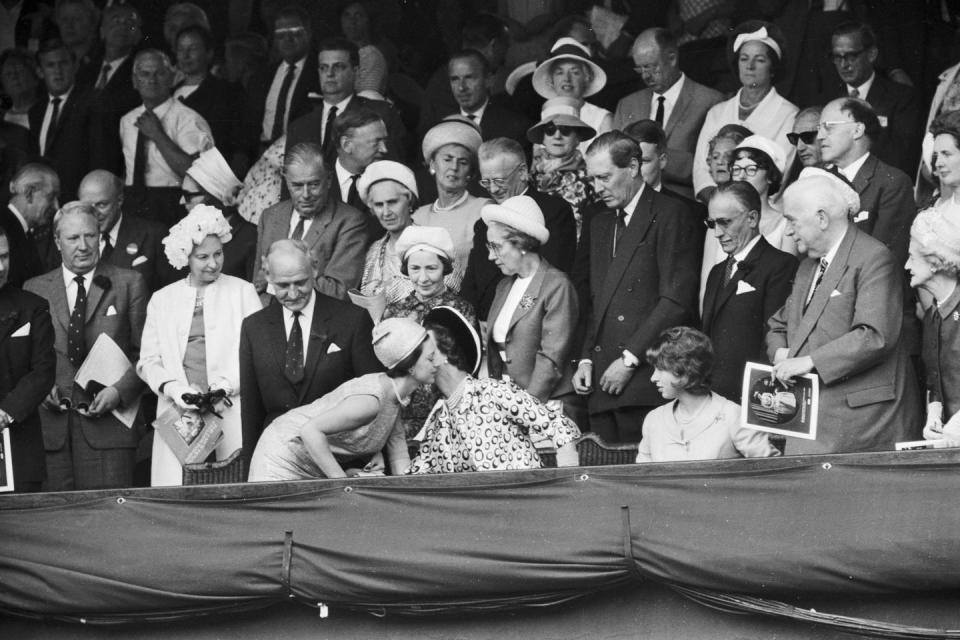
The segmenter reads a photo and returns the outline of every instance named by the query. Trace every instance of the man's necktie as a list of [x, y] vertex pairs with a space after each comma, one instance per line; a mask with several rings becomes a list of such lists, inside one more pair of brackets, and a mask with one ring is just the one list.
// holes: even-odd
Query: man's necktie
[[665, 97], [661, 95], [657, 97], [658, 105], [655, 114], [655, 122], [662, 128], [664, 124], [664, 105]]
[[723, 285], [726, 286], [731, 280], [734, 274], [735, 268], [736, 270], [737, 261], [733, 255], [730, 255], [726, 261], [724, 278]]
[[276, 105], [274, 120], [271, 133], [271, 141], [274, 141], [284, 134], [284, 123], [288, 98], [289, 94], [295, 75], [296, 69], [295, 65], [288, 63], [288, 67], [287, 72], [282, 83]]
[[299, 218], [298, 222], [293, 231], [290, 238], [294, 240], [302, 240], [304, 235], [305, 229], [305, 218], [298, 213], [295, 213]]
[[618, 209], [616, 213], [615, 232], [614, 237], [613, 256], [616, 256], [619, 243], [626, 227], [626, 212], [622, 209]]
[[100, 260], [104, 261], [108, 260], [112, 253], [114, 248], [111, 241], [109, 231], [102, 234], [103, 243], [104, 243], [100, 253]]
[[323, 133], [322, 144], [322, 150], [325, 157], [330, 157], [336, 154], [336, 146], [333, 140], [333, 130], [334, 122], [339, 109], [335, 106], [331, 106], [328, 114]]
[[300, 326], [299, 319], [302, 313], [296, 310], [293, 314], [293, 320], [287, 343], [284, 367], [284, 375], [292, 384], [298, 384], [303, 380], [304, 374], [303, 349], [303, 343], [302, 330]]
[[96, 90], [103, 90], [106, 86], [109, 80], [109, 73], [111, 69], [111, 64], [105, 62], [102, 68], [95, 87]]
[[348, 191], [346, 203], [360, 211], [363, 211], [365, 207], [363, 202], [361, 200], [358, 191], [357, 184], [360, 174], [351, 175], [351, 182]]
[[77, 285], [77, 292], [75, 304], [71, 314], [68, 329], [68, 339], [67, 352], [69, 360], [76, 368], [82, 364], [86, 354], [84, 334], [86, 303], [86, 294], [83, 277], [77, 275], [74, 279]]
[[851, 88], [851, 89], [849, 93], [849, 97], [854, 98], [859, 98], [860, 96], [858, 88], [855, 87]]
[[147, 165], [147, 146], [148, 138], [142, 131], [138, 131], [137, 135], [136, 148], [134, 162], [134, 174], [132, 178], [132, 186], [139, 188], [145, 188], [145, 177]]
[[818, 270], [812, 287], [809, 293], [803, 308], [804, 313], [805, 312], [822, 281], [826, 270], [828, 266], [828, 262], [825, 258], [821, 258], [819, 262]]
[[61, 98], [58, 96], [51, 99], [52, 108], [52, 112], [46, 136], [44, 154], [49, 153], [54, 138], [60, 111]]

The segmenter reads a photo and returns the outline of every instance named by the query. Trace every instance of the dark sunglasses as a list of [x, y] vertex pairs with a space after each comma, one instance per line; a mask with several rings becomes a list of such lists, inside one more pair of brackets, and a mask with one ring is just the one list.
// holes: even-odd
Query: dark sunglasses
[[806, 131], [798, 133], [792, 132], [786, 134], [787, 138], [791, 145], [797, 146], [799, 140], [808, 145], [816, 142], [818, 133], [815, 129], [814, 131]]
[[559, 126], [553, 123], [549, 123], [544, 127], [543, 132], [545, 136], [552, 136], [559, 131], [562, 136], [568, 136], [575, 132], [575, 127], [560, 125]]

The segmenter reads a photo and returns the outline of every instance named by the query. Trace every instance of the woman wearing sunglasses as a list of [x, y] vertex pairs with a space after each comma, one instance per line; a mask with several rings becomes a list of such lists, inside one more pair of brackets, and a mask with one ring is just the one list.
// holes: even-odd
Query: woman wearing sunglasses
[[581, 120], [578, 101], [565, 97], [555, 97], [546, 101], [541, 111], [541, 121], [528, 130], [526, 138], [535, 145], [531, 174], [536, 189], [542, 193], [558, 195], [570, 204], [576, 218], [578, 242], [583, 226], [584, 209], [598, 203], [590, 179], [586, 175], [585, 161], [578, 147], [581, 141], [592, 139], [597, 132]]

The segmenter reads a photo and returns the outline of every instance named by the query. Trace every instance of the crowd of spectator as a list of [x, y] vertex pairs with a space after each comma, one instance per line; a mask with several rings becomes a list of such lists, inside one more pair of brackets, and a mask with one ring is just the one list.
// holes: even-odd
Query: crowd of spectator
[[[184, 457], [152, 426], [172, 416], [214, 414], [223, 432], [208, 460], [235, 459], [255, 480], [536, 468], [548, 448], [562, 465], [576, 464], [575, 442], [586, 431], [609, 443], [639, 443], [638, 462], [892, 450], [897, 442], [922, 438], [960, 444], [960, 330], [960, 63], [960, 18], [949, 3], [866, 0], [688, 1], [408, 2], [0, 0], [0, 173], [6, 186], [0, 217], [0, 431], [8, 431], [16, 492], [181, 484]], [[766, 364], [784, 389], [803, 374], [819, 379], [818, 437], [772, 439], [739, 419], [746, 363]], [[132, 366], [111, 385], [89, 381], [89, 355], [110, 348], [122, 350]]]

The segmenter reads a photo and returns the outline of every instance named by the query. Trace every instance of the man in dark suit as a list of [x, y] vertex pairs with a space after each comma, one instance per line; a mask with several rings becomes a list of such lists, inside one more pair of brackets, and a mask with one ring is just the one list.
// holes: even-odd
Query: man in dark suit
[[243, 454], [249, 460], [263, 430], [279, 415], [320, 398], [351, 378], [383, 369], [373, 353], [371, 333], [373, 325], [368, 313], [358, 307], [315, 291], [316, 272], [307, 247], [302, 241], [280, 240], [271, 245], [267, 258], [269, 277], [279, 304], [273, 304], [243, 320], [241, 332], [240, 357], [240, 384], [244, 394], [242, 409]]
[[54, 322], [56, 362], [56, 383], [40, 409], [48, 474], [45, 488], [53, 491], [110, 488], [132, 486], [136, 447], [142, 432], [137, 426], [128, 427], [111, 413], [115, 409], [133, 407], [144, 388], [133, 366], [113, 385], [98, 389], [87, 388], [81, 391], [74, 381], [77, 371], [100, 335], [104, 334], [114, 341], [133, 364], [138, 359], [148, 294], [145, 282], [139, 273], [99, 263], [98, 222], [94, 207], [83, 202], [71, 202], [64, 206], [54, 219], [55, 240], [61, 254], [63, 266], [28, 281], [23, 288], [47, 299]]
[[916, 381], [900, 336], [903, 317], [902, 266], [885, 246], [850, 223], [850, 217], [860, 209], [857, 194], [847, 183], [823, 170], [807, 168], [785, 192], [784, 199], [788, 233], [796, 239], [800, 252], [808, 256], [799, 266], [789, 298], [768, 322], [767, 353], [774, 366], [774, 376], [785, 382], [798, 375], [814, 373], [819, 377], [818, 431], [816, 440], [787, 438], [786, 453], [795, 454], [892, 450], [897, 441], [917, 439], [922, 424]]
[[633, 45], [632, 55], [635, 66], [647, 87], [620, 99], [614, 115], [613, 128], [622, 130], [635, 121], [649, 119], [656, 121], [665, 131], [670, 162], [664, 168], [664, 178], [667, 186], [688, 198], [693, 198], [692, 175], [693, 157], [698, 137], [709, 109], [724, 98], [719, 92], [699, 84], [684, 75], [680, 70], [678, 45], [675, 37], [667, 29], [656, 28], [645, 31], [639, 35]]
[[141, 97], [132, 84], [134, 53], [143, 38], [141, 17], [137, 9], [129, 3], [114, 3], [103, 10], [100, 31], [103, 53], [97, 58], [95, 74], [83, 81], [83, 85], [94, 89], [93, 122], [96, 132], [95, 138], [96, 146], [91, 152], [93, 159], [91, 167], [105, 169], [120, 175], [124, 169], [124, 164], [119, 124], [123, 115], [141, 104]]
[[308, 95], [319, 90], [315, 55], [311, 55], [312, 35], [309, 16], [298, 7], [290, 6], [277, 13], [273, 23], [273, 47], [281, 60], [254, 76], [248, 86], [247, 116], [246, 120], [250, 131], [247, 139], [248, 153], [251, 158], [259, 157], [261, 151], [287, 131], [289, 126], [296, 119], [310, 110]]
[[286, 151], [302, 142], [320, 142], [324, 152], [324, 158], [332, 166], [337, 154], [337, 142], [333, 127], [338, 116], [362, 107], [376, 113], [386, 126], [388, 137], [385, 157], [393, 160], [402, 161], [408, 157], [407, 141], [404, 127], [397, 112], [389, 103], [356, 95], [354, 91], [355, 80], [359, 67], [359, 52], [355, 44], [343, 38], [329, 38], [318, 44], [317, 64], [322, 101], [295, 121], [291, 121], [287, 134]]
[[98, 217], [100, 238], [99, 243], [101, 264], [111, 264], [121, 268], [135, 270], [143, 276], [151, 293], [173, 281], [177, 277], [165, 255], [162, 240], [167, 234], [166, 229], [158, 223], [144, 219], [133, 219], [123, 214], [123, 183], [118, 176], [103, 170], [95, 170], [87, 175], [80, 184], [79, 199], [93, 206]]
[[640, 149], [635, 140], [617, 130], [598, 136], [588, 147], [586, 159], [587, 171], [596, 186], [597, 194], [611, 211], [592, 217], [589, 242], [589, 309], [583, 354], [572, 384], [579, 395], [589, 395], [590, 428], [606, 441], [639, 443], [643, 418], [649, 410], [663, 402], [650, 378], [653, 369], [645, 361], [646, 349], [656, 341], [662, 331], [673, 326], [696, 323], [697, 313], [700, 223], [682, 204], [645, 186], [640, 170]]
[[797, 265], [797, 258], [771, 246], [759, 232], [761, 202], [759, 194], [748, 182], [738, 181], [720, 185], [708, 203], [708, 221], [728, 258], [713, 267], [707, 278], [703, 310], [702, 330], [712, 339], [715, 356], [711, 389], [736, 403], [740, 404], [743, 372], [745, 361], [766, 363], [765, 338], [768, 319], [782, 306], [790, 292]]
[[[540, 248], [540, 255], [555, 267], [569, 273], [572, 269], [577, 246], [576, 221], [570, 205], [560, 197], [539, 192], [529, 186], [529, 172], [524, 151], [517, 141], [507, 138], [495, 138], [481, 144], [478, 153], [481, 183], [497, 204], [517, 195], [527, 195], [534, 199], [544, 215], [544, 223], [550, 233], [550, 239]], [[478, 319], [485, 321], [496, 292], [496, 288], [504, 274], [489, 260], [486, 242], [487, 225], [481, 219], [474, 224], [473, 242], [460, 292], [463, 297], [473, 304]]]
[[12, 286], [20, 287], [28, 279], [41, 274], [46, 270], [43, 258], [34, 240], [39, 228], [48, 226], [56, 207], [59, 190], [59, 180], [55, 171], [45, 164], [32, 163], [24, 166], [16, 173], [10, 184], [11, 196], [7, 207], [0, 211], [0, 226], [4, 231], [9, 244], [10, 256], [10, 272], [7, 279]]
[[9, 244], [4, 233], [0, 228], [0, 435], [4, 429], [9, 429], [13, 464], [14, 491], [20, 493], [40, 491], [46, 472], [41, 424], [37, 409], [55, 382], [56, 360], [54, 349], [54, 334], [47, 302], [38, 296], [22, 291], [8, 283], [10, 260]]
[[46, 90], [45, 99], [39, 100], [29, 112], [31, 152], [52, 166], [59, 176], [62, 197], [66, 202], [76, 199], [77, 188], [82, 177], [90, 170], [91, 151], [97, 143], [94, 139], [97, 130], [92, 126], [91, 97], [89, 90], [75, 84], [76, 62], [73, 52], [62, 41], [54, 40], [45, 43], [37, 55], [38, 65]]
[[921, 141], [920, 98], [915, 88], [888, 79], [876, 73], [874, 66], [879, 54], [873, 30], [865, 23], [847, 22], [835, 28], [831, 38], [831, 50], [833, 63], [839, 77], [827, 90], [820, 104], [845, 96], [863, 99], [872, 107], [878, 118], [881, 128], [874, 140], [873, 153], [883, 161], [910, 175], [915, 175], [919, 161]]

